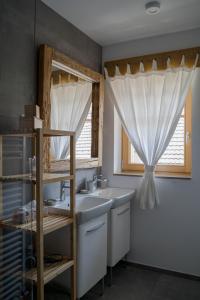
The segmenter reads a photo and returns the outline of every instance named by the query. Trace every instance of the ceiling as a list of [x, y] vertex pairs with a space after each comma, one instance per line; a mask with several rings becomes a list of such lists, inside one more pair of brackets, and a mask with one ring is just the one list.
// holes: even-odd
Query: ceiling
[[144, 7], [147, 0], [55, 0], [41, 0], [46, 4], [98, 43], [103, 46], [110, 45], [116, 43], [158, 35], [187, 30], [200, 27], [200, 0], [161, 0], [161, 12], [157, 15], [146, 15]]

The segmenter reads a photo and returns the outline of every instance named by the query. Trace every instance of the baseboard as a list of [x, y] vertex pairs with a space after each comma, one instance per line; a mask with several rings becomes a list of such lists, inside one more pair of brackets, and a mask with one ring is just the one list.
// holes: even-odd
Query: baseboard
[[142, 264], [129, 261], [126, 261], [126, 264], [133, 266], [137, 268], [143, 269], [145, 270], [149, 270], [157, 272], [164, 273], [166, 274], [175, 276], [184, 278], [189, 279], [200, 281], [200, 276], [196, 275], [189, 274], [175, 271], [164, 269], [158, 267], [150, 266]]

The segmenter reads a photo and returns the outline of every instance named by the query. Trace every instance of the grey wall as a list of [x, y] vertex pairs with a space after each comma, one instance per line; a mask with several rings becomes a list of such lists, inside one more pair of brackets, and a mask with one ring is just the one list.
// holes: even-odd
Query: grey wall
[[34, 27], [34, 0], [0, 0], [0, 55], [1, 59], [0, 68], [0, 129], [14, 129], [18, 124], [18, 117], [23, 111], [24, 104], [36, 103], [37, 88], [37, 68], [38, 46], [45, 43], [57, 49], [89, 67], [99, 72], [101, 65], [101, 47], [94, 42], [71, 24], [58, 15], [45, 5], [39, 0], [37, 0], [37, 6], [36, 49], [34, 49], [34, 41], [33, 37]]
[[[131, 251], [129, 256], [129, 260], [134, 262], [143, 264], [200, 276], [200, 169], [200, 161], [199, 157], [200, 149], [200, 77], [200, 71], [196, 79], [193, 90], [193, 106], [192, 123], [193, 127], [192, 142], [193, 169], [192, 174], [192, 179], [188, 180], [184, 179], [179, 179], [157, 178], [156, 181], [160, 198], [160, 208], [150, 211], [143, 211], [139, 209], [136, 202], [132, 212], [133, 221], [131, 239]], [[200, 29], [197, 30], [140, 40], [115, 45], [103, 48], [103, 59], [108, 61], [114, 59], [178, 49], [196, 46], [200, 46]], [[138, 188], [142, 177], [126, 176], [113, 176], [113, 145], [114, 141], [113, 114], [113, 106], [106, 97], [105, 99], [104, 130], [103, 169], [104, 175], [108, 177], [110, 185], [114, 187]]]
[[[0, 96], [0, 131], [17, 129], [19, 116], [23, 112], [25, 104], [34, 104], [37, 100], [37, 93], [38, 69], [37, 65], [38, 61], [38, 48], [40, 44], [47, 44], [55, 48], [85, 65], [97, 71], [101, 69], [102, 50], [101, 47], [80, 31], [71, 24], [58, 15], [39, 0], [37, 0], [36, 46], [34, 48], [34, 0], [1, 0], [0, 3]], [[92, 175], [95, 170], [91, 170], [86, 173]], [[78, 179], [81, 180], [81, 174], [79, 174]]]

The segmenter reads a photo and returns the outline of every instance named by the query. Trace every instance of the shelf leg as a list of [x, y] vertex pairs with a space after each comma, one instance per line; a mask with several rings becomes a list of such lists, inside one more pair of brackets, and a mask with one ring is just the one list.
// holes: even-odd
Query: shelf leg
[[75, 163], [76, 139], [75, 135], [72, 136], [70, 136], [70, 173], [73, 177], [74, 178], [70, 180], [70, 212], [71, 216], [73, 219], [73, 223], [71, 227], [71, 254], [73, 258], [74, 264], [72, 268], [71, 269], [71, 300], [76, 300], [76, 225], [75, 206], [75, 191], [76, 187], [75, 174]]
[[71, 300], [74, 300], [78, 299], [76, 297], [76, 268], [75, 270], [74, 265], [71, 269]]
[[44, 300], [44, 250], [43, 229], [43, 158], [43, 133], [42, 129], [37, 129], [36, 142], [36, 197], [36, 221], [37, 225], [36, 242], [37, 266], [37, 299], [40, 300]]

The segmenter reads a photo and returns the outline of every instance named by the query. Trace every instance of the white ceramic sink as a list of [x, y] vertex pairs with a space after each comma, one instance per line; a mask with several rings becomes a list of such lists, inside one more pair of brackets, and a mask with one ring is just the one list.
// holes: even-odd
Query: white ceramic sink
[[107, 199], [103, 199], [98, 197], [93, 197], [87, 196], [85, 197], [78, 197], [76, 200], [76, 211], [79, 212], [77, 211], [82, 211], [90, 209], [94, 209], [93, 208], [103, 204], [103, 203], [107, 202]]
[[[76, 204], [75, 211], [76, 209], [77, 220], [78, 224], [82, 224], [90, 220], [91, 219], [98, 217], [108, 212], [112, 205], [112, 199], [100, 197], [101, 196], [95, 196], [90, 194], [89, 196], [83, 195], [78, 195], [77, 193], [76, 198]], [[66, 200], [62, 201], [58, 201], [54, 208], [65, 209], [69, 209], [69, 197], [67, 197]]]
[[106, 199], [112, 199], [112, 208], [115, 208], [120, 206], [124, 204], [133, 199], [133, 198], [135, 194], [135, 190], [119, 188], [108, 188], [110, 187], [103, 189], [99, 189], [95, 191], [92, 195]]
[[87, 196], [89, 197], [79, 198], [76, 201], [76, 208], [77, 218], [78, 224], [82, 224], [90, 220], [91, 219], [98, 217], [108, 212], [112, 205], [112, 199], [106, 199], [98, 197], [92, 196]]
[[[107, 188], [103, 189], [98, 189], [94, 192], [90, 194], [86, 195], [76, 194], [76, 208], [75, 206], [76, 211], [78, 224], [82, 224], [92, 219], [100, 216], [109, 211], [110, 208], [115, 208], [125, 204], [132, 199], [133, 199], [135, 192], [134, 190], [117, 188]], [[69, 197], [67, 197], [65, 201], [58, 201], [55, 207], [65, 209], [69, 209]]]

